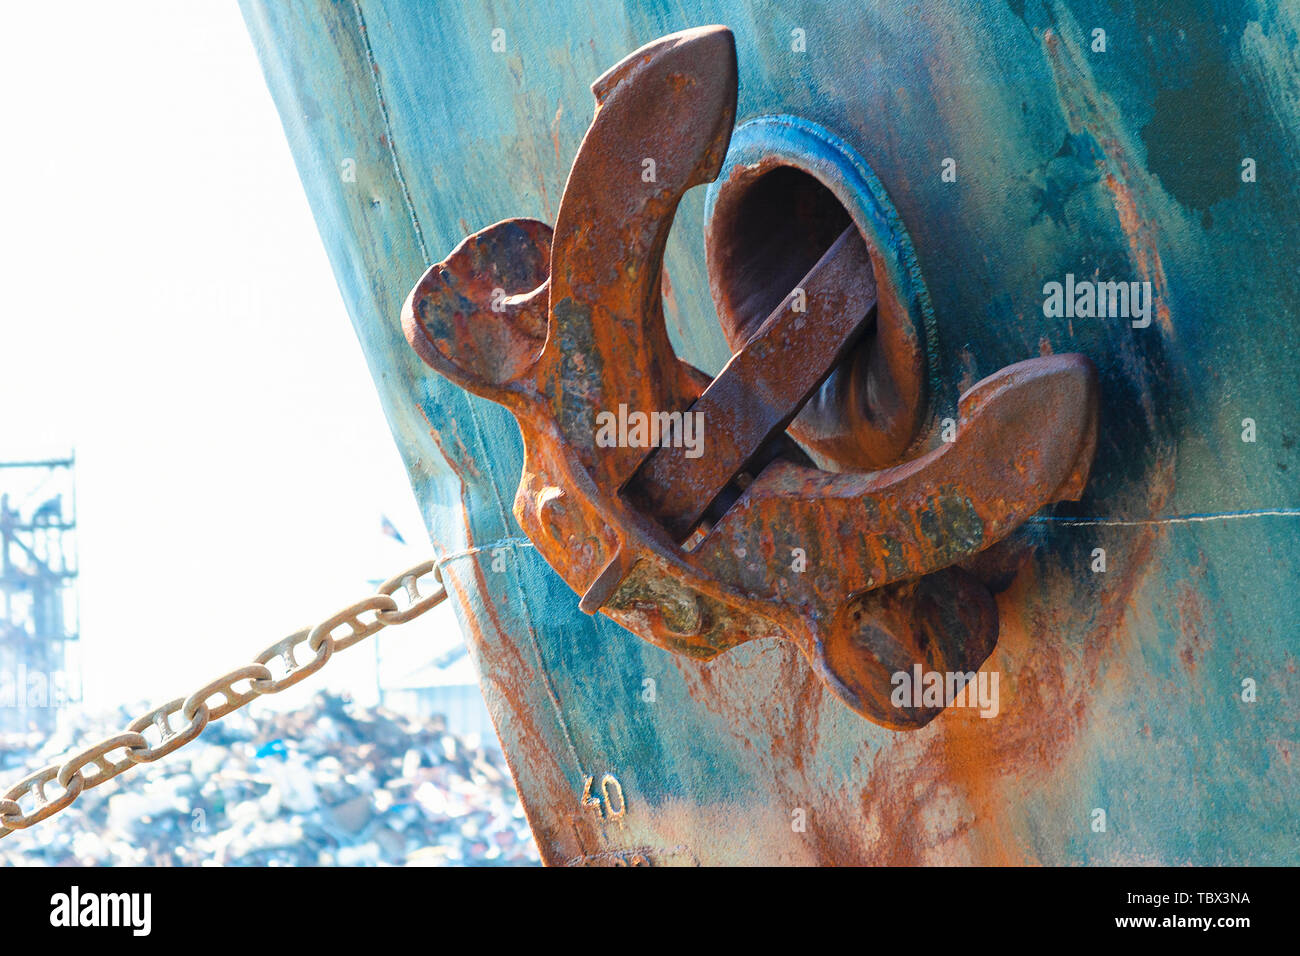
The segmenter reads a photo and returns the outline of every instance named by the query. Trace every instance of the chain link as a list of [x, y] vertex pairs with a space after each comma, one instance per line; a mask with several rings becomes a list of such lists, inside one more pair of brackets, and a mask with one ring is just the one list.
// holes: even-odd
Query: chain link
[[[178, 698], [137, 718], [127, 729], [80, 751], [59, 764], [52, 764], [25, 777], [0, 797], [0, 839], [40, 822], [71, 804], [80, 794], [120, 774], [136, 764], [156, 761], [195, 739], [209, 723], [223, 717], [257, 697], [285, 690], [322, 668], [334, 652], [346, 649], [386, 627], [411, 621], [447, 598], [437, 563], [429, 559], [384, 582], [374, 594], [355, 602], [313, 627], [302, 629], [272, 644], [254, 658], [254, 663], [238, 667], [182, 698]], [[294, 650], [305, 643], [313, 657], [299, 665]], [[419, 582], [431, 575], [436, 586], [424, 593]], [[281, 663], [284, 675], [276, 677], [271, 668], [272, 661]], [[394, 598], [401, 589], [405, 594], [405, 609]], [[30, 795], [33, 806], [25, 811], [21, 802]], [[46, 791], [54, 783], [60, 791], [52, 798]], [[174, 728], [171, 719], [179, 716], [184, 723]], [[366, 623], [361, 616], [374, 611], [373, 619]], [[156, 732], [158, 742], [152, 744], [148, 735]], [[335, 632], [346, 626], [346, 632], [336, 637]], [[116, 751], [123, 751], [119, 758], [109, 758]]]

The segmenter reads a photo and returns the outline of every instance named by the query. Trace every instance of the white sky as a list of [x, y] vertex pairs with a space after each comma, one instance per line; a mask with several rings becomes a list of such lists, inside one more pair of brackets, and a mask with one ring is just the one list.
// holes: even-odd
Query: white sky
[[[83, 678], [88, 707], [171, 699], [248, 660], [266, 645], [368, 593], [371, 579], [387, 577], [428, 554], [427, 537], [315, 227], [275, 110], [237, 7], [226, 1], [101, 3], [9, 5], [0, 37], [0, 89], [5, 90], [0, 175], [6, 194], [0, 225], [0, 460], [77, 452]], [[340, 655], [318, 674], [276, 699], [293, 706], [324, 685], [373, 698], [373, 652], [363, 644]], [[386, 658], [418, 658], [456, 638], [454, 620], [445, 607], [389, 635], [383, 645]], [[411, 544], [406, 549], [379, 534], [380, 513], [387, 514]]]

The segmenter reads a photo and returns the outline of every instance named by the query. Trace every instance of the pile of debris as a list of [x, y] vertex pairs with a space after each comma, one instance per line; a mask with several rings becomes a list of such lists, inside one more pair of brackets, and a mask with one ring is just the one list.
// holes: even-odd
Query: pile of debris
[[[539, 863], [538, 853], [504, 763], [496, 751], [474, 746], [447, 732], [440, 717], [418, 722], [381, 708], [359, 708], [338, 697], [320, 693], [305, 710], [282, 714], [248, 707], [210, 725], [198, 739], [157, 762], [139, 766], [88, 792], [49, 820], [0, 840], [0, 865], [525, 865]], [[86, 738], [84, 724], [73, 739], [63, 733], [31, 750], [10, 746], [0, 753], [0, 780], [14, 783], [33, 768], [60, 759]]]

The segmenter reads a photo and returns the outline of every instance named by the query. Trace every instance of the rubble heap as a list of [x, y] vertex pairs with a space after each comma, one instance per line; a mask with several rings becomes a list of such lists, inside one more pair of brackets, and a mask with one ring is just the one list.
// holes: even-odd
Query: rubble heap
[[[359, 708], [334, 695], [320, 694], [304, 710], [281, 714], [249, 707], [209, 726], [197, 740], [155, 763], [142, 765], [88, 792], [53, 818], [0, 840], [0, 865], [535, 865], [540, 859], [507, 770], [498, 752], [470, 745], [447, 731], [440, 717], [418, 722], [382, 708]], [[26, 770], [63, 758], [77, 742], [61, 735], [31, 750], [8, 740], [0, 755], [4, 781], [20, 780]]]

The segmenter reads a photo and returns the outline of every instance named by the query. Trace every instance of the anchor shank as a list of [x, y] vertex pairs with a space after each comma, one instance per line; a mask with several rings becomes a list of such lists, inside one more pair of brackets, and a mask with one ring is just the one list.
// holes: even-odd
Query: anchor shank
[[661, 523], [678, 542], [686, 540], [712, 502], [754, 461], [767, 443], [783, 431], [873, 320], [877, 289], [867, 248], [856, 228], [849, 225], [791, 293], [776, 308], [687, 411], [702, 442], [663, 444], [646, 458], [623, 491], [628, 500]]

